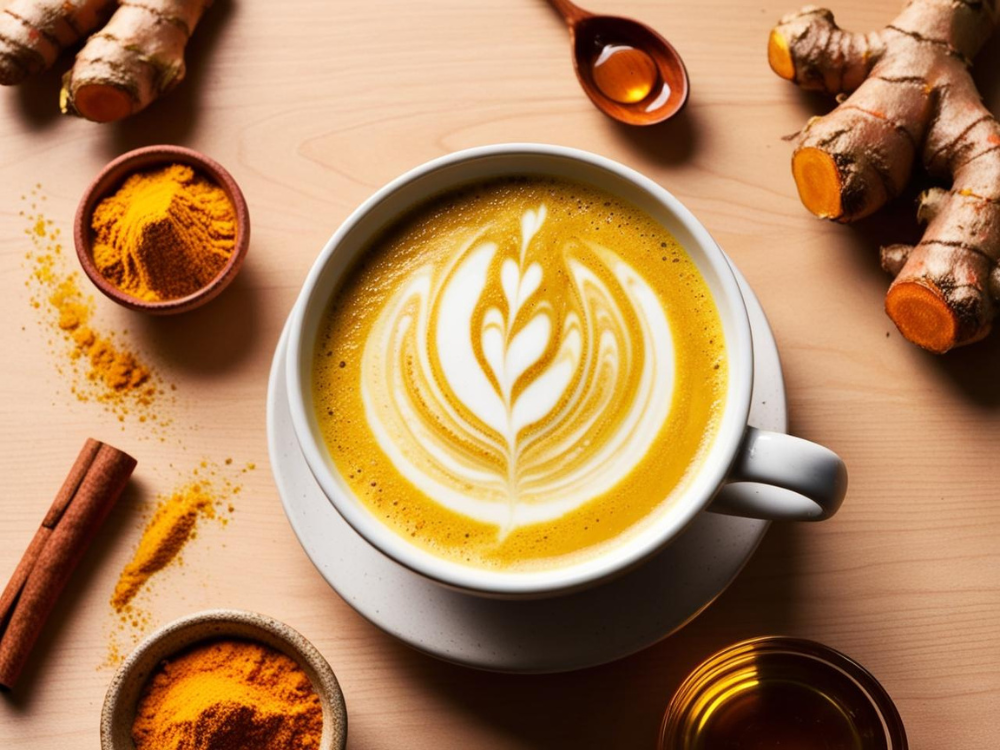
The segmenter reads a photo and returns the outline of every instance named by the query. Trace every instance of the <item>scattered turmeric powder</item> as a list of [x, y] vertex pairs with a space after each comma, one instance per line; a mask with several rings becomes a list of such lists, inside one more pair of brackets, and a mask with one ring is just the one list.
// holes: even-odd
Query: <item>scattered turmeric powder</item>
[[186, 165], [174, 164], [164, 168], [136, 173], [127, 178], [117, 192], [101, 201], [93, 213], [91, 225], [94, 232], [93, 259], [100, 273], [116, 287], [137, 298], [148, 301], [161, 301], [185, 297], [207, 285], [220, 273], [233, 253], [236, 235], [236, 215], [234, 207], [223, 189]]
[[148, 587], [151, 578], [167, 567], [180, 562], [185, 546], [197, 535], [200, 522], [213, 520], [223, 527], [227, 525], [235, 510], [233, 500], [242, 488], [232, 480], [232, 472], [213, 462], [203, 459], [191, 472], [187, 479], [170, 494], [159, 498], [148, 519], [130, 560], [123, 568], [110, 598], [110, 603], [115, 618], [104, 666], [114, 666], [120, 662], [123, 654], [148, 630], [154, 619], [145, 605], [137, 603], [136, 597]]
[[[89, 378], [99, 380], [114, 391], [134, 390], [142, 387], [149, 381], [151, 372], [148, 367], [140, 363], [131, 351], [116, 348], [108, 338], [98, 336], [89, 325], [91, 310], [79, 290], [74, 277], [69, 277], [60, 282], [48, 299], [59, 315], [57, 326], [68, 334], [77, 350], [71, 352], [71, 357], [87, 356], [91, 367]], [[139, 395], [139, 402], [147, 406], [157, 390], [152, 386]]]
[[307, 675], [294, 660], [272, 648], [252, 641], [225, 639], [196, 645], [188, 651], [163, 663], [142, 692], [132, 727], [132, 738], [137, 750], [313, 750], [319, 746], [323, 725], [322, 705]]
[[69, 345], [66, 361], [68, 369], [61, 362], [57, 369], [70, 375], [72, 383], [70, 390], [79, 401], [98, 401], [124, 422], [127, 415], [135, 414], [140, 422], [152, 422], [163, 428], [169, 423], [154, 408], [154, 403], [164, 396], [162, 378], [114, 333], [107, 333], [94, 325], [95, 305], [93, 298], [80, 290], [77, 273], [66, 270], [60, 229], [37, 210], [37, 200], [45, 199], [37, 187], [31, 191], [31, 212], [21, 211], [28, 223], [25, 232], [33, 245], [25, 256], [31, 272], [26, 284], [33, 292], [29, 300], [35, 309], [51, 311], [52, 315], [39, 322], [50, 325]]
[[194, 479], [159, 501], [145, 528], [131, 560], [122, 571], [111, 598], [112, 607], [120, 613], [125, 609], [151, 576], [163, 569], [178, 557], [185, 545], [194, 537], [199, 519], [218, 520], [224, 525], [229, 521], [224, 514], [231, 513], [233, 507], [228, 499], [241, 489], [227, 480], [222, 480], [221, 490], [212, 479], [216, 472], [214, 466], [203, 460], [194, 471]]
[[131, 562], [123, 569], [111, 599], [112, 606], [119, 612], [131, 601], [151, 575], [161, 570], [173, 560], [192, 536], [200, 515], [210, 519], [216, 517], [213, 501], [201, 484], [196, 483], [182, 489], [160, 503], [153, 517], [147, 525]]

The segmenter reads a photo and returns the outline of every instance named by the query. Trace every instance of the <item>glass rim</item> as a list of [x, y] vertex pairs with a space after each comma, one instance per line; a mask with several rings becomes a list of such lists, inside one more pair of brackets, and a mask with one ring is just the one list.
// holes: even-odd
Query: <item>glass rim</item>
[[659, 750], [685, 750], [680, 733], [687, 722], [690, 707], [696, 703], [696, 698], [749, 655], [762, 656], [781, 654], [805, 658], [836, 670], [848, 677], [879, 717], [883, 727], [888, 750], [909, 750], [902, 719], [888, 692], [868, 670], [850, 657], [826, 645], [807, 639], [782, 636], [761, 636], [740, 641], [725, 647], [703, 660], [684, 680], [676, 690], [668, 706], [661, 724], [658, 746]]

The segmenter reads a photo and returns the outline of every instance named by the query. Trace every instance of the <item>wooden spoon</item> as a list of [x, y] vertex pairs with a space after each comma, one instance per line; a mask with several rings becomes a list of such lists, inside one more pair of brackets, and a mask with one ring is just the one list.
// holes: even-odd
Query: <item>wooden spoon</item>
[[682, 59], [668, 41], [644, 24], [627, 18], [595, 15], [577, 6], [569, 0], [549, 0], [550, 4], [563, 16], [570, 30], [576, 75], [586, 94], [601, 111], [613, 118], [630, 125], [650, 125], [665, 121], [678, 113], [686, 104], [689, 93], [689, 79]]

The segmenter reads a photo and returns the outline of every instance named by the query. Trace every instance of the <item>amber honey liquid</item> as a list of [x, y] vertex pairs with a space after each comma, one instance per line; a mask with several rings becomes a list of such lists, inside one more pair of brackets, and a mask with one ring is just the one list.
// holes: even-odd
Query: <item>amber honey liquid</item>
[[857, 665], [841, 666], [807, 653], [759, 653], [751, 646], [740, 650], [727, 659], [716, 658], [707, 662], [696, 683], [680, 690], [671, 709], [661, 742], [661, 750], [893, 750], [906, 744], [889, 745], [887, 726], [871, 695], [849, 671]]
[[601, 49], [593, 63], [592, 75], [597, 87], [609, 98], [619, 103], [630, 104], [640, 102], [649, 96], [659, 81], [659, 74], [655, 63], [651, 57], [642, 50], [623, 44], [606, 44]]
[[826, 694], [817, 686], [786, 680], [766, 680], [726, 700], [710, 717], [698, 734], [697, 750], [854, 750], [874, 749], [885, 745], [866, 744], [845, 707], [839, 705], [837, 699]]

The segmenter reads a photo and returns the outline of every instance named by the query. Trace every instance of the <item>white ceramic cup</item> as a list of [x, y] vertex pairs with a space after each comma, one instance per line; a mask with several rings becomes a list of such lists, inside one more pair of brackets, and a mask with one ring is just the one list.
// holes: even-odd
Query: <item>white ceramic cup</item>
[[[286, 367], [290, 408], [297, 440], [320, 487], [340, 514], [367, 542], [404, 566], [445, 585], [488, 596], [535, 597], [552, 595], [591, 585], [614, 576], [649, 557], [678, 536], [699, 512], [710, 511], [767, 519], [822, 520], [832, 515], [842, 502], [847, 486], [847, 470], [839, 457], [824, 447], [789, 435], [758, 430], [747, 425], [753, 382], [752, 338], [746, 308], [728, 260], [700, 222], [667, 190], [630, 168], [594, 154], [559, 146], [536, 144], [500, 144], [461, 151], [423, 164], [389, 183], [361, 205], [331, 237], [311, 269], [292, 314]], [[327, 450], [313, 409], [312, 366], [314, 349], [324, 314], [343, 274], [381, 229], [431, 196], [468, 183], [501, 176], [528, 174], [567, 178], [595, 185], [637, 205], [666, 227], [694, 260], [710, 289], [722, 320], [730, 374], [723, 412], [713, 444], [682, 497], [658, 511], [654, 521], [603, 553], [568, 566], [536, 571], [487, 570], [463, 565], [434, 555], [409, 542], [378, 520], [350, 491]], [[721, 487], [729, 482], [752, 482], [770, 485], [778, 491], [725, 493], [726, 505], [712, 503]]]

